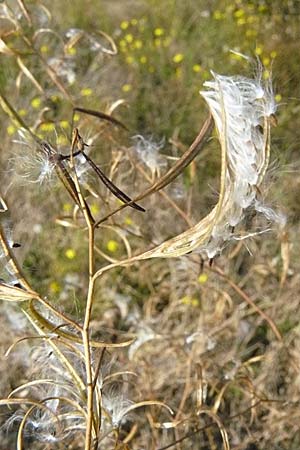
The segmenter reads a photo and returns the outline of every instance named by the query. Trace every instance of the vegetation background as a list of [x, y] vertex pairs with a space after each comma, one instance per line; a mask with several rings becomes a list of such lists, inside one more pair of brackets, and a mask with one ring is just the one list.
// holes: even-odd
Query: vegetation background
[[[272, 157], [262, 195], [264, 200], [287, 215], [287, 227], [283, 233], [276, 230], [227, 248], [212, 266], [201, 269], [199, 260], [192, 255], [170, 260], [149, 260], [132, 267], [108, 272], [99, 283], [93, 314], [93, 331], [100, 334], [103, 327], [135, 333], [139, 339], [128, 350], [116, 352], [112, 358], [119, 369], [135, 372], [134, 380], [125, 378], [123, 394], [132, 400], [154, 398], [167, 403], [175, 410], [179, 425], [170, 429], [159, 427], [155, 408], [130, 415], [120, 426], [120, 441], [134, 431], [123, 448], [138, 449], [222, 449], [222, 433], [227, 432], [232, 449], [259, 450], [263, 449], [296, 450], [300, 449], [300, 343], [299, 310], [300, 276], [299, 249], [300, 191], [299, 156], [300, 129], [297, 124], [300, 107], [300, 3], [296, 0], [273, 1], [137, 0], [68, 0], [64, 2], [43, 0], [50, 14], [44, 26], [52, 29], [54, 35], [41, 35], [36, 42], [40, 55], [56, 69], [66, 92], [50, 81], [36, 55], [24, 50], [22, 60], [38, 84], [28, 77], [18, 61], [0, 41], [0, 88], [22, 118], [30, 125], [39, 122], [39, 133], [63, 148], [67, 146], [73, 105], [111, 112], [129, 128], [129, 133], [107, 125], [99, 129], [95, 121], [74, 117], [85, 141], [99, 133], [91, 148], [96, 160], [123, 190], [133, 196], [144, 189], [179, 158], [194, 139], [207, 115], [207, 108], [199, 94], [204, 82], [211, 78], [210, 70], [227, 75], [241, 74], [252, 76], [255, 70], [240, 54], [261, 58], [266, 79], [272, 74], [275, 98], [278, 103], [278, 126], [272, 129]], [[87, 255], [81, 230], [61, 228], [58, 220], [71, 214], [73, 204], [52, 178], [41, 183], [29, 172], [37, 170], [31, 160], [20, 157], [16, 124], [1, 110], [0, 148], [1, 192], [9, 204], [16, 242], [22, 243], [18, 256], [35, 289], [72, 316], [80, 318], [86, 289]], [[156, 194], [142, 202], [147, 212], [143, 214], [127, 208], [108, 222], [97, 237], [98, 263], [126, 257], [126, 238], [135, 254], [178, 233], [204, 216], [215, 202], [220, 164], [218, 141], [213, 137], [199, 156], [184, 173], [164, 191], [165, 195]], [[30, 362], [34, 349], [28, 345], [25, 349], [16, 349], [13, 359], [0, 359], [0, 393], [3, 398], [22, 381], [29, 379], [36, 369]], [[3, 302], [0, 306], [1, 322], [0, 341], [1, 356], [14, 339], [23, 335], [24, 320], [16, 308]], [[98, 186], [98, 196], [91, 200], [92, 211], [97, 215], [104, 215], [119, 203]], [[115, 41], [118, 53], [113, 56], [102, 52], [97, 45], [100, 30]], [[15, 430], [13, 424], [8, 431], [2, 426], [0, 449], [14, 448]], [[22, 48], [17, 36], [6, 35], [6, 20], [1, 20], [0, 34], [8, 48]], [[275, 323], [282, 337], [278, 339], [262, 315], [248, 303], [249, 297]], [[41, 25], [44, 13], [38, 2], [28, 1], [26, 5]], [[66, 441], [54, 448], [80, 449], [80, 439]], [[71, 40], [77, 29], [83, 30], [95, 39]], [[47, 448], [28, 437], [27, 449]], [[98, 182], [89, 174], [84, 174], [86, 184], [93, 186]], [[7, 411], [0, 414], [0, 425], [4, 424], [8, 416]], [[22, 2], [8, 2], [16, 9]], [[64, 48], [60, 40], [56, 36], [64, 36]]]

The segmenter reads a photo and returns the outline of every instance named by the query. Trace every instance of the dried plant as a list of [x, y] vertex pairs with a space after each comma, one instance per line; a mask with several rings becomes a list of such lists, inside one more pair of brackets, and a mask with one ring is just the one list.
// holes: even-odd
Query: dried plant
[[[105, 33], [94, 34], [71, 28], [63, 37], [40, 22], [50, 20], [51, 14], [43, 5], [34, 5], [31, 11], [23, 1], [17, 1], [15, 10], [6, 2], [1, 3], [0, 14], [8, 23], [7, 31], [0, 38], [0, 51], [4, 56], [13, 58], [19, 71], [17, 83], [20, 90], [25, 78], [41, 95], [48, 96], [48, 85], [61, 95], [72, 116], [66, 141], [63, 146], [40, 133], [49, 111], [47, 106], [28, 124], [5, 94], [0, 92], [1, 107], [13, 123], [29, 153], [21, 155], [23, 173], [37, 188], [49, 177], [56, 177], [73, 203], [72, 213], [56, 219], [70, 233], [78, 229], [87, 238], [88, 270], [83, 315], [77, 320], [37, 291], [22, 270], [15, 255], [16, 244], [11, 236], [9, 210], [4, 198], [0, 196], [0, 261], [1, 265], [0, 300], [17, 303], [33, 331], [16, 340], [5, 353], [8, 359], [19, 346], [30, 342], [32, 366], [36, 368], [30, 381], [23, 382], [0, 402], [1, 406], [7, 406], [11, 413], [5, 427], [17, 427], [17, 449], [22, 450], [32, 438], [35, 443], [52, 448], [61, 444], [89, 450], [100, 448], [115, 449], [141, 448], [146, 445], [161, 450], [173, 447], [192, 448], [194, 435], [201, 435], [211, 448], [231, 448], [227, 423], [240, 419], [241, 428], [254, 421], [270, 400], [252, 381], [253, 367], [263, 358], [254, 355], [243, 361], [243, 355], [230, 367], [234, 357], [218, 357], [223, 351], [214, 342], [218, 334], [223, 341], [227, 333], [226, 324], [236, 327], [234, 310], [223, 327], [214, 325], [223, 318], [226, 307], [231, 308], [232, 300], [224, 287], [215, 292], [216, 308], [210, 311], [211, 324], [195, 323], [184, 305], [197, 305], [197, 299], [188, 294], [179, 301], [177, 292], [191, 290], [192, 283], [186, 282], [186, 273], [193, 273], [195, 265], [208, 259], [210, 263], [232, 242], [239, 242], [266, 232], [272, 221], [277, 222], [283, 233], [286, 218], [263, 203], [261, 192], [269, 161], [271, 124], [275, 124], [276, 107], [270, 79], [263, 80], [260, 64], [255, 78], [212, 74], [213, 80], [205, 83], [206, 90], [200, 93], [209, 107], [209, 115], [193, 143], [171, 168], [156, 180], [155, 156], [161, 146], [136, 135], [139, 154], [147, 148], [142, 158], [151, 175], [128, 157], [131, 172], [137, 169], [152, 184], [137, 195], [129, 195], [112, 180], [118, 169], [121, 157], [116, 158], [109, 176], [101, 169], [90, 151], [94, 143], [101, 139], [106, 125], [126, 132], [127, 127], [112, 114], [122, 100], [104, 112], [88, 107], [78, 106], [78, 89], [70, 89], [77, 75], [74, 64], [69, 61], [70, 49], [86, 45], [101, 56], [116, 54], [115, 42]], [[176, 300], [165, 307], [158, 305], [162, 298], [151, 297], [144, 318], [127, 313], [125, 296], [119, 299], [121, 314], [126, 325], [126, 332], [104, 326], [95, 334], [93, 325], [98, 283], [113, 269], [127, 267], [153, 258], [160, 259], [153, 278], [163, 278], [167, 258], [175, 258], [167, 275], [174, 278], [170, 290]], [[208, 140], [215, 124], [221, 151], [221, 166], [218, 202], [196, 226], [162, 189], [176, 179], [195, 158]], [[137, 215], [146, 212], [140, 201], [158, 192], [187, 223], [188, 229], [150, 249], [144, 248], [133, 253], [130, 233], [124, 233], [116, 221], [117, 213], [131, 206]], [[217, 266], [210, 269], [233, 289], [271, 328], [280, 343], [281, 335], [274, 321]], [[128, 257], [117, 259], [107, 255], [97, 246], [97, 234], [116, 232], [124, 244]], [[100, 202], [103, 188], [95, 189], [83, 175], [90, 170], [112, 195], [104, 199], [106, 214], [93, 213], [90, 202], [91, 196]], [[37, 48], [37, 42], [46, 35], [58, 41], [62, 51], [46, 60]], [[249, 212], [262, 214], [268, 224], [262, 229], [238, 230]], [[236, 412], [222, 417], [220, 413], [232, 388], [238, 391]], [[218, 384], [212, 359], [208, 357], [202, 365], [198, 361], [201, 355], [215, 353], [224, 374], [222, 385]], [[146, 421], [129, 420], [136, 410], [145, 407]], [[94, 119], [97, 123], [89, 140], [83, 137]], [[288, 248], [284, 246], [285, 256], [284, 279], [288, 269]], [[76, 113], [83, 117], [80, 126], [74, 125]], [[174, 379], [171, 391], [166, 386], [169, 377]], [[36, 60], [40, 65], [42, 75], [34, 70]], [[109, 264], [99, 265], [98, 254]], [[140, 238], [139, 230], [130, 231], [135, 238]], [[113, 207], [115, 196], [122, 206]], [[114, 143], [113, 133], [108, 132], [109, 141]], [[178, 323], [176, 334], [171, 328]], [[192, 252], [187, 259], [178, 259]], [[147, 387], [140, 393], [140, 385]], [[139, 438], [135, 447], [134, 436]]]

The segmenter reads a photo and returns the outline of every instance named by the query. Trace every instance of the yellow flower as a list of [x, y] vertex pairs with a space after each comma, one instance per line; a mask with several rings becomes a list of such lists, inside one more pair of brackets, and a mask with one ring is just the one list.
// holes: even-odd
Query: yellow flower
[[264, 57], [262, 61], [264, 66], [268, 66], [270, 63], [270, 58], [268, 57]]
[[271, 75], [269, 70], [264, 70], [263, 73], [263, 78], [266, 80], [270, 79], [270, 77]]
[[61, 98], [57, 95], [53, 95], [50, 97], [52, 102], [57, 103], [60, 99]]
[[275, 100], [276, 102], [280, 102], [282, 99], [282, 98], [281, 94], [276, 94], [275, 96]]
[[61, 291], [61, 287], [58, 282], [54, 281], [52, 282], [51, 282], [49, 287], [51, 292], [55, 294], [59, 293]]
[[257, 46], [255, 50], [255, 54], [258, 56], [262, 55], [263, 49], [263, 47], [261, 46]]
[[198, 282], [201, 284], [203, 284], [207, 282], [208, 278], [207, 274], [203, 273], [201, 274], [200, 274], [198, 278]]
[[133, 223], [132, 219], [128, 216], [127, 216], [124, 221], [125, 224], [128, 225], [132, 225]]
[[164, 29], [162, 28], [156, 28], [154, 31], [154, 35], [158, 37], [162, 36], [164, 33]]
[[134, 58], [133, 57], [129, 55], [130, 56], [125, 57], [127, 58], [125, 59], [127, 64], [132, 64], [134, 62]]
[[72, 207], [71, 203], [64, 203], [63, 206], [63, 210], [65, 213], [69, 213], [72, 209]]
[[131, 22], [130, 21], [131, 25], [136, 26], [138, 24], [138, 20], [134, 18], [130, 20], [132, 21]]
[[141, 40], [138, 39], [134, 41], [134, 47], [137, 49], [141, 49], [143, 46], [143, 44]]
[[70, 248], [66, 250], [65, 255], [67, 258], [71, 260], [75, 258], [76, 257], [76, 253], [74, 249]]
[[161, 39], [158, 38], [154, 40], [154, 43], [156, 47], [160, 47], [161, 45], [161, 41], [162, 43]]
[[71, 56], [75, 55], [77, 52], [76, 48], [71, 46], [70, 46], [66, 48], [66, 53]]
[[46, 122], [41, 124], [40, 129], [42, 131], [48, 132], [56, 130], [55, 129], [55, 124], [50, 122]]
[[11, 136], [12, 135], [16, 132], [16, 129], [14, 125], [9, 125], [7, 128], [7, 134]]
[[80, 115], [77, 113], [75, 113], [73, 117], [74, 122], [78, 122], [80, 118]]
[[35, 97], [33, 100], [32, 98], [31, 105], [34, 109], [38, 109], [41, 105], [41, 99], [39, 97]]
[[258, 6], [258, 11], [261, 12], [266, 12], [268, 8], [267, 7], [266, 5], [262, 4]]
[[92, 95], [93, 91], [92, 89], [87, 87], [88, 88], [84, 88], [80, 91], [81, 95], [87, 97]]
[[195, 64], [193, 67], [193, 71], [196, 73], [200, 72], [202, 69], [200, 65], [199, 64]]
[[196, 298], [192, 298], [191, 303], [192, 306], [195, 307], [199, 306], [199, 300]]
[[23, 116], [27, 115], [27, 110], [25, 109], [20, 109], [18, 112], [21, 117], [25, 117]]
[[243, 9], [239, 9], [234, 12], [234, 17], [239, 18], [243, 17], [245, 15], [245, 11]]
[[183, 304], [195, 307], [199, 306], [199, 300], [197, 298], [191, 297], [187, 295], [181, 299], [181, 303], [183, 303]]
[[119, 243], [114, 240], [109, 240], [107, 244], [107, 250], [112, 253], [115, 253], [118, 249], [119, 245], [117, 244]]
[[273, 60], [277, 55], [277, 52], [275, 51], [271, 51], [270, 56]]
[[146, 64], [147, 60], [147, 57], [145, 56], [141, 56], [140, 59], [141, 64]]
[[213, 18], [216, 20], [220, 20], [224, 18], [224, 12], [223, 14], [220, 10], [216, 10], [215, 12], [214, 10]]
[[245, 18], [243, 17], [239, 18], [237, 21], [237, 25], [240, 26], [244, 25], [246, 22]]
[[176, 63], [181, 63], [183, 61], [184, 57], [185, 56], [181, 53], [178, 53], [174, 55], [173, 58], [173, 62]]
[[69, 127], [70, 126], [68, 121], [66, 120], [61, 120], [60, 123], [61, 128], [64, 129], [68, 129]]
[[133, 35], [131, 34], [127, 34], [125, 35], [125, 39], [128, 43], [132, 43], [133, 41]]
[[121, 22], [120, 27], [122, 30], [126, 30], [128, 28], [129, 24], [130, 23], [126, 20], [125, 20]]
[[93, 215], [97, 215], [99, 213], [100, 209], [99, 210], [99, 205], [95, 203], [92, 203], [90, 208], [91, 212]]
[[131, 91], [132, 89], [132, 85], [130, 84], [124, 84], [122, 87], [122, 91], [126, 93]]
[[41, 53], [45, 53], [44, 54], [48, 52], [49, 51], [49, 47], [46, 45], [44, 45], [40, 47], [40, 48]]
[[191, 303], [191, 299], [190, 296], [186, 296], [188, 295], [184, 296], [181, 300], [181, 303], [188, 305], [192, 304]]

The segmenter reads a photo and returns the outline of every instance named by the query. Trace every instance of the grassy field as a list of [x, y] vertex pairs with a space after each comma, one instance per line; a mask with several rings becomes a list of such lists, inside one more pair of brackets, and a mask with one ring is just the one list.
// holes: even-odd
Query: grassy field
[[[0, 449], [109, 449], [298, 450], [300, 446], [300, 414], [299, 255], [300, 189], [299, 160], [300, 62], [299, 58], [300, 6], [298, 1], [113, 0], [35, 1], [7, 0], [0, 2], [0, 170], [0, 220], [2, 241], [0, 251], [0, 397]], [[171, 239], [198, 224], [220, 200], [220, 173], [230, 162], [221, 159], [219, 133], [214, 129], [201, 150], [186, 168], [179, 167], [177, 177], [125, 209], [124, 204], [145, 191], [182, 160], [208, 116], [208, 105], [198, 91], [205, 90], [204, 83], [213, 79], [214, 73], [229, 76], [260, 77], [259, 84], [274, 87], [266, 93], [277, 103], [276, 119], [271, 113], [271, 156], [262, 184], [251, 188], [262, 209], [270, 206], [263, 218], [251, 203], [243, 213], [243, 218], [211, 257], [200, 247], [177, 251], [178, 257], [160, 257], [174, 247]], [[265, 138], [264, 122], [254, 130]], [[149, 256], [135, 257], [154, 248], [158, 250]]]

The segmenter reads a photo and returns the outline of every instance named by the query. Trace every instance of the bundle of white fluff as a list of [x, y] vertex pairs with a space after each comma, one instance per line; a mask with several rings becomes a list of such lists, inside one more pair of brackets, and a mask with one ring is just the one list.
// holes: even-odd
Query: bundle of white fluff
[[[270, 128], [275, 119], [276, 106], [273, 93], [271, 80], [262, 80], [262, 72], [260, 68], [257, 77], [253, 79], [240, 76], [223, 76], [213, 73], [213, 80], [205, 82], [204, 87], [208, 89], [200, 92], [207, 103], [214, 119], [221, 147], [222, 159], [219, 199], [217, 204], [207, 216], [194, 226], [177, 236], [163, 243], [157, 247], [137, 257], [137, 259], [145, 259], [153, 257], [177, 257], [197, 249], [203, 257], [212, 258], [223, 249], [227, 241], [235, 238], [240, 239], [244, 237], [232, 235], [232, 228], [237, 226], [243, 218], [246, 209], [250, 207], [260, 213], [264, 214], [267, 219], [279, 222], [280, 226], [284, 226], [285, 218], [263, 205], [257, 200], [258, 188], [262, 181], [266, 172], [269, 160], [270, 146]], [[247, 236], [252, 236], [256, 233], [251, 233]]]

